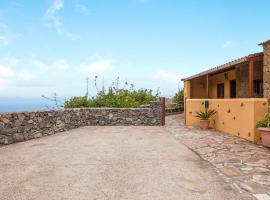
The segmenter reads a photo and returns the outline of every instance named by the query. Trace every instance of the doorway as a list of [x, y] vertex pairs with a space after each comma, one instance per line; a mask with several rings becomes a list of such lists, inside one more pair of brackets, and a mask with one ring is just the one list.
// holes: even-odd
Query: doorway
[[231, 80], [230, 83], [230, 98], [236, 98], [236, 80]]
[[224, 98], [224, 83], [220, 83], [222, 84], [217, 84], [217, 98], [222, 99]]

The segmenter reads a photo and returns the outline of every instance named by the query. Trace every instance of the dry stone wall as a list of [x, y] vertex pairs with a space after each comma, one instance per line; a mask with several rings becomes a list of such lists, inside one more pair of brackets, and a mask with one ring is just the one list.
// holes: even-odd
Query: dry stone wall
[[149, 108], [98, 108], [87, 108], [67, 109], [51, 110], [30, 112], [8, 113], [0, 113], [0, 145], [4, 145], [36, 138], [57, 133], [84, 126], [102, 126], [106, 125], [113, 126], [126, 126], [130, 125], [139, 126], [141, 125], [146, 126], [162, 126], [162, 106], [161, 102], [152, 102]]
[[249, 96], [249, 66], [247, 65], [241, 65], [236, 67], [236, 97], [239, 98], [248, 98]]
[[270, 41], [267, 42], [263, 44], [264, 52], [264, 68], [263, 72], [264, 88], [264, 97], [270, 99]]
[[[236, 92], [237, 90], [236, 97], [239, 98], [249, 98], [249, 65], [247, 64], [243, 64], [245, 65], [240, 65], [236, 67]], [[258, 61], [254, 63], [254, 80], [263, 80], [263, 63], [260, 61]]]

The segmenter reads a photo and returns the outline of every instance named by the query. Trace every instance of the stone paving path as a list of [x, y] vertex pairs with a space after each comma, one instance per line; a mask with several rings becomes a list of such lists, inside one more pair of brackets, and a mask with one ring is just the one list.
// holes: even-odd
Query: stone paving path
[[240, 138], [213, 130], [203, 130], [193, 127], [185, 127], [184, 122], [183, 115], [176, 115], [167, 117], [167, 121], [166, 128], [175, 138], [196, 153], [203, 159], [209, 162], [215, 167], [217, 171], [224, 179], [228, 183], [236, 190], [244, 196], [248, 197], [253, 196], [260, 200], [266, 200], [270, 199], [270, 150], [260, 145], [257, 145]]

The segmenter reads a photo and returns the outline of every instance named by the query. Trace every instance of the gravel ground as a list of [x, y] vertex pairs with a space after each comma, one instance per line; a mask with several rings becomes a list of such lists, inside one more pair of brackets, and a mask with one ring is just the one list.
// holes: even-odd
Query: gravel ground
[[236, 200], [241, 198], [215, 171], [213, 167], [179, 142], [167, 132], [166, 127], [85, 127], [30, 141], [14, 144], [0, 148], [0, 200], [105, 200], [174, 200], [195, 199], [215, 200], [232, 199]]

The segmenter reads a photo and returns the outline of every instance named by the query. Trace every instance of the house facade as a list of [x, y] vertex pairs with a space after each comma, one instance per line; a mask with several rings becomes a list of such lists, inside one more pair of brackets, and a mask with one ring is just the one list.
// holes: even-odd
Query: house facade
[[210, 108], [217, 110], [217, 114], [211, 119], [211, 127], [227, 133], [242, 137], [253, 142], [257, 142], [261, 137], [255, 127], [256, 123], [263, 118], [268, 109], [268, 102], [270, 98], [270, 40], [263, 42], [259, 44], [263, 46], [263, 52], [252, 54], [246, 56], [197, 74], [187, 78], [182, 79], [184, 83], [185, 111], [185, 124], [195, 126], [199, 125], [199, 120], [194, 116], [196, 112], [204, 109], [204, 102], [208, 100]]

